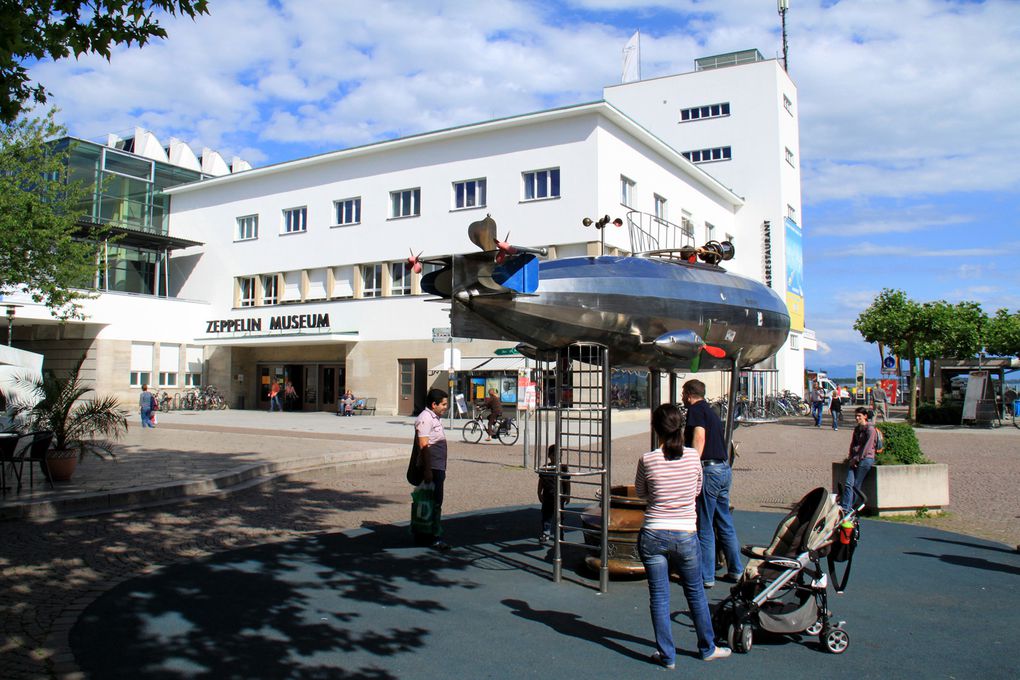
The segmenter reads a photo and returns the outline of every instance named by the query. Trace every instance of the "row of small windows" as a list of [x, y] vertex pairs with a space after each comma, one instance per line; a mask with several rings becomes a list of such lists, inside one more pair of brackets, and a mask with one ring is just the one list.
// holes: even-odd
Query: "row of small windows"
[[[405, 296], [420, 294], [420, 278], [405, 261], [354, 265], [249, 276], [236, 277], [235, 307], [268, 306], [322, 300], [335, 300], [389, 296]], [[425, 263], [423, 267], [422, 276], [437, 269], [438, 265]]]
[[718, 161], [727, 161], [732, 159], [732, 152], [730, 146], [725, 146], [706, 149], [694, 150], [682, 152], [683, 156], [693, 163], [702, 163]]
[[686, 122], [704, 119], [722, 117], [730, 115], [730, 104], [728, 102], [683, 109], [680, 112], [680, 122]]
[[[621, 174], [621, 203], [628, 207], [635, 208], [635, 200], [636, 182]], [[668, 210], [668, 199], [654, 192], [653, 197], [653, 207], [655, 219], [665, 221], [670, 221]], [[681, 214], [679, 226], [684, 234], [690, 237], [694, 238], [694, 221], [692, 213], [686, 210], [681, 210]], [[705, 221], [705, 241], [717, 240], [715, 226]], [[726, 238], [732, 242], [733, 236], [727, 233]]]
[[[176, 344], [162, 343], [157, 347], [151, 343], [132, 343], [129, 373], [129, 384], [132, 388], [147, 385], [160, 388], [197, 387], [202, 386], [203, 355], [204, 351], [201, 347], [182, 347]], [[154, 370], [154, 359], [157, 355], [159, 359], [159, 371]], [[157, 377], [156, 382], [151, 378], [155, 373]]]
[[[546, 168], [522, 173], [522, 201], [532, 201], [560, 197], [560, 168]], [[475, 178], [452, 183], [451, 203], [454, 210], [482, 207], [487, 205], [487, 178]], [[416, 217], [421, 215], [421, 188], [409, 188], [390, 192], [389, 219]], [[334, 201], [334, 226], [360, 225], [362, 217], [362, 197], [353, 197]], [[281, 232], [286, 234], [307, 232], [308, 210], [307, 205], [283, 210]], [[236, 241], [253, 240], [259, 238], [259, 215], [246, 215], [236, 218]]]

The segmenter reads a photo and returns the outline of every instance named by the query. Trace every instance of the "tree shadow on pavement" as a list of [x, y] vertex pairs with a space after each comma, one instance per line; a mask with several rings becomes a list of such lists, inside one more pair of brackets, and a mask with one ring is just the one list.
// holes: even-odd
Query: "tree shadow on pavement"
[[[352, 532], [357, 535], [329, 534], [226, 552], [203, 559], [176, 564], [123, 583], [101, 596], [86, 609], [71, 632], [71, 647], [82, 670], [90, 677], [115, 678], [333, 678], [383, 680], [398, 677], [381, 667], [385, 659], [423, 652], [442, 624], [435, 616], [450, 616], [450, 603], [479, 587], [479, 570], [504, 569], [548, 580], [551, 571], [540, 556], [531, 558], [509, 550], [512, 543], [529, 538], [533, 508], [457, 517], [443, 521], [447, 533], [460, 547], [446, 554], [412, 546], [407, 526], [384, 525]], [[574, 623], [572, 628], [593, 636], [597, 632]]]

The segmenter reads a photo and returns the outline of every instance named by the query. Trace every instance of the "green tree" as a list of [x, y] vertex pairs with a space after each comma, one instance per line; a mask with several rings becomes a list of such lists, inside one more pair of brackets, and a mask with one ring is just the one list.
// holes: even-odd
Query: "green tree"
[[993, 317], [988, 318], [985, 330], [985, 349], [990, 355], [1001, 356], [1020, 357], [1020, 312], [1010, 313], [1006, 308], [997, 310]]
[[916, 376], [915, 372], [919, 346], [927, 339], [926, 314], [921, 305], [908, 298], [902, 290], [883, 289], [868, 308], [860, 314], [854, 324], [854, 329], [858, 331], [867, 342], [880, 343], [890, 348], [894, 355], [908, 359], [910, 367], [908, 382], [908, 400], [909, 408], [908, 417], [913, 418], [916, 411], [916, 399], [915, 394]]
[[[978, 302], [964, 301], [954, 304], [942, 301], [923, 303], [921, 307], [921, 325], [923, 329], [917, 347], [918, 357], [929, 362], [932, 368], [936, 359], [950, 358], [955, 359], [967, 359], [976, 356], [982, 349], [984, 342], [984, 329], [988, 318]], [[922, 385], [921, 393], [926, 393], [925, 381], [930, 376], [926, 374], [922, 363], [921, 381]]]
[[194, 19], [197, 14], [208, 14], [207, 0], [0, 0], [0, 122], [11, 123], [17, 119], [27, 101], [45, 102], [47, 93], [42, 85], [32, 83], [25, 66], [26, 62], [48, 58], [55, 60], [90, 53], [110, 58], [112, 46], [119, 44], [144, 46], [151, 38], [165, 38], [167, 34], [158, 22], [155, 12], [161, 10], [172, 15], [186, 15]]
[[77, 222], [83, 215], [84, 187], [68, 181], [68, 149], [46, 141], [63, 135], [63, 129], [54, 122], [55, 112], [51, 111], [45, 118], [22, 118], [9, 125], [0, 125], [0, 294], [21, 291], [47, 306], [53, 315], [63, 319], [81, 316], [80, 300], [88, 296], [80, 287], [89, 285], [96, 270], [96, 243], [102, 236], [98, 230], [88, 231]]

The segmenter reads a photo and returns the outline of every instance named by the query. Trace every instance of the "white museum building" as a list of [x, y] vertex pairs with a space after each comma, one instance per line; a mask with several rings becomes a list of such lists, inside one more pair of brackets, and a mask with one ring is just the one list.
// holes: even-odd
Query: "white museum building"
[[[749, 51], [698, 60], [694, 72], [606, 87], [601, 101], [477, 123], [365, 145], [253, 169], [238, 160], [229, 167], [207, 150], [200, 159], [138, 130], [132, 143], [114, 139], [95, 153], [98, 167], [140, 187], [148, 171], [149, 216], [143, 227], [121, 220], [132, 207], [96, 211], [95, 222], [117, 226], [139, 240], [131, 254], [109, 259], [107, 274], [97, 277], [97, 297], [86, 302], [87, 320], [59, 325], [27, 300], [18, 300], [15, 345], [47, 356], [46, 369], [69, 361], [74, 352], [87, 352], [86, 367], [100, 390], [135, 400], [141, 381], [171, 393], [196, 385], [216, 385], [232, 407], [266, 408], [269, 383], [292, 381], [302, 410], [334, 410], [344, 389], [376, 400], [378, 413], [413, 413], [429, 386], [447, 386], [442, 337], [450, 325], [448, 304], [431, 302], [405, 259], [412, 250], [425, 258], [478, 250], [467, 237], [468, 224], [490, 215], [515, 245], [548, 248], [549, 258], [599, 254], [601, 232], [582, 226], [582, 219], [640, 211], [677, 224], [698, 242], [729, 239], [737, 249], [726, 269], [767, 283], [788, 303], [793, 327], [789, 340], [763, 370], [777, 389], [802, 390], [805, 350], [813, 348], [804, 329], [800, 223], [800, 177], [796, 89], [779, 62]], [[520, 359], [493, 354], [515, 342], [454, 341], [461, 355], [457, 387], [473, 396], [495, 381], [509, 402]], [[607, 252], [628, 252], [628, 230], [609, 227], [604, 233]], [[143, 281], [116, 286], [116, 270], [127, 259], [132, 277], [142, 271]], [[193, 174], [165, 180], [175, 167], [188, 167]]]

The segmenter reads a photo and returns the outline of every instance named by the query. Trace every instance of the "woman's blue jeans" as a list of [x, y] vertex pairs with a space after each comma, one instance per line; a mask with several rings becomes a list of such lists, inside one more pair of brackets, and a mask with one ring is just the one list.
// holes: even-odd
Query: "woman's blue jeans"
[[672, 634], [672, 622], [670, 616], [670, 584], [669, 577], [670, 565], [680, 577], [698, 640], [698, 648], [702, 659], [715, 652], [714, 633], [701, 575], [699, 539], [696, 532], [642, 529], [639, 535], [638, 551], [645, 568], [649, 591], [651, 616], [657, 649], [663, 661], [668, 664], [675, 662], [676, 650]]
[[874, 464], [875, 458], [864, 458], [859, 461], [857, 468], [848, 467], [843, 491], [842, 500], [840, 504], [845, 511], [849, 511], [851, 507], [858, 504], [863, 498], [859, 493], [864, 481]]

